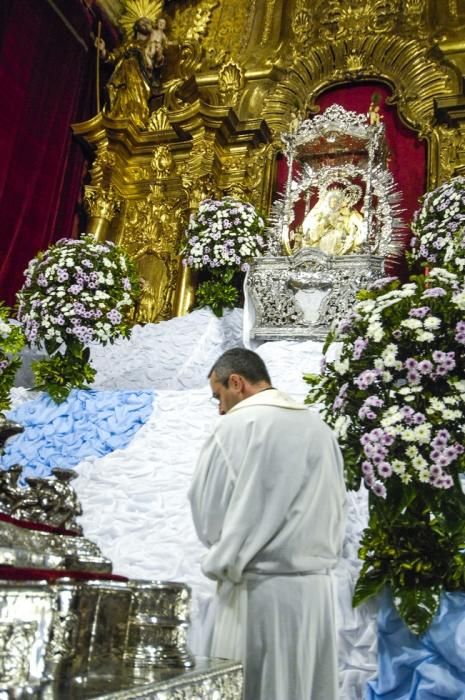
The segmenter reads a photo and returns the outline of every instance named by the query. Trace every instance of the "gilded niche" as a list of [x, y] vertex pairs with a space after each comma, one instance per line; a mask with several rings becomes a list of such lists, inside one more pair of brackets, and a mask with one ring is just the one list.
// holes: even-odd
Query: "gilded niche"
[[150, 165], [154, 182], [150, 185], [148, 194], [145, 198], [134, 201], [127, 201], [123, 228], [121, 234], [121, 243], [137, 262], [141, 276], [142, 296], [135, 313], [135, 321], [140, 323], [151, 322], [170, 318], [173, 314], [173, 308], [179, 265], [179, 243], [185, 226], [184, 201], [168, 197], [168, 181], [174, 166], [173, 159], [168, 146], [156, 146]]

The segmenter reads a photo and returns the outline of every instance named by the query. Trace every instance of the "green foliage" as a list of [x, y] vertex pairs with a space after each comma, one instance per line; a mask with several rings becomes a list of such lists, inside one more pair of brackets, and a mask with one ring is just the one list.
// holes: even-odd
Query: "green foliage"
[[10, 391], [14, 383], [15, 375], [21, 364], [19, 354], [25, 342], [24, 336], [20, 327], [9, 322], [10, 309], [4, 306], [0, 302], [0, 411], [7, 410], [10, 406]]
[[209, 306], [216, 316], [221, 317], [225, 308], [233, 308], [237, 303], [239, 295], [238, 291], [232, 282], [234, 270], [227, 269], [220, 272], [216, 270], [212, 279], [200, 283], [196, 292], [196, 307], [199, 308]]
[[68, 345], [64, 354], [57, 353], [52, 356], [32, 363], [32, 367], [36, 384], [34, 389], [46, 391], [56, 403], [61, 403], [66, 399], [73, 388], [88, 389], [95, 377], [96, 371], [89, 363], [89, 349], [83, 347], [80, 343], [76, 342]]

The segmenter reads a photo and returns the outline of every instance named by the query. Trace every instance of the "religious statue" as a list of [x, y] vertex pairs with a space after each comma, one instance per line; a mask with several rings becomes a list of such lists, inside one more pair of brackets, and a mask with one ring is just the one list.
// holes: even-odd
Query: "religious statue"
[[105, 43], [102, 39], [96, 40], [96, 45], [102, 56], [107, 62], [114, 63], [115, 67], [107, 84], [108, 102], [104, 110], [108, 115], [114, 118], [128, 118], [130, 115], [139, 126], [144, 127], [149, 116], [149, 101], [159, 88], [161, 80], [161, 70], [165, 61], [164, 51], [169, 42], [164, 31], [167, 22], [161, 17], [156, 22], [144, 17], [137, 20], [133, 27], [133, 37], [125, 41], [111, 53], [106, 51]]
[[355, 207], [361, 196], [361, 188], [357, 185], [348, 185], [343, 189], [336, 187], [326, 190], [323, 195], [305, 217], [302, 226], [302, 247], [316, 247], [329, 255], [340, 256], [359, 252], [363, 244], [367, 239], [367, 228], [363, 216]]
[[380, 124], [380, 121], [384, 118], [380, 111], [381, 107], [381, 97], [379, 93], [373, 93], [369, 107], [367, 115], [368, 119], [370, 125], [376, 125]]
[[135, 321], [140, 324], [150, 323], [154, 321], [156, 317], [158, 305], [158, 296], [154, 291], [152, 285], [144, 278], [140, 276], [141, 294], [135, 309]]

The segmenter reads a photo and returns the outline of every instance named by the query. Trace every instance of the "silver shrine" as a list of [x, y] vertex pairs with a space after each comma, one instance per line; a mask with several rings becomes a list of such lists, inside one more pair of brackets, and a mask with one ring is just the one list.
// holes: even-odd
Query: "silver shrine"
[[333, 105], [322, 114], [293, 125], [291, 131], [282, 135], [288, 170], [286, 189], [273, 205], [268, 232], [268, 249], [264, 257], [253, 261], [246, 282], [246, 303], [250, 312], [249, 335], [252, 340], [303, 339], [324, 340], [333, 322], [343, 317], [353, 305], [358, 291], [384, 275], [384, 264], [387, 257], [395, 258], [401, 251], [402, 220], [399, 194], [386, 164], [387, 151], [384, 126], [377, 118], [370, 123], [366, 115], [346, 110], [339, 105]]

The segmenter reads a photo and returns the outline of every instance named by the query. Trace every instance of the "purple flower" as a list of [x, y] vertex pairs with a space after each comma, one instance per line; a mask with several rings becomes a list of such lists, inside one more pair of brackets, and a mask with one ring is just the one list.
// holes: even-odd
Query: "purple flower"
[[366, 369], [359, 375], [354, 379], [355, 384], [361, 389], [366, 389], [373, 383], [378, 379], [380, 372], [379, 370]]
[[[446, 295], [446, 291], [443, 288], [439, 287], [433, 287], [425, 290], [422, 295], [424, 298], [428, 298], [441, 297]], [[435, 259], [430, 261], [431, 262], [435, 262]]]
[[362, 473], [366, 476], [373, 475], [374, 471], [373, 466], [370, 462], [365, 460], [364, 462], [363, 460], [361, 467]]
[[112, 309], [111, 311], [107, 313], [107, 317], [110, 322], [114, 325], [115, 325], [121, 322], [122, 318], [122, 316], [120, 312], [116, 309]]
[[432, 355], [434, 362], [438, 363], [442, 363], [444, 360], [446, 356], [444, 352], [439, 350], [435, 350], [437, 351], [433, 351]]
[[418, 362], [413, 358], [407, 358], [404, 363], [404, 367], [409, 370], [413, 370], [417, 368]]
[[387, 494], [385, 486], [381, 482], [377, 481], [375, 481], [371, 487], [371, 489], [375, 494], [376, 495], [383, 498], [386, 498], [386, 494]]
[[456, 324], [455, 333], [455, 339], [458, 343], [463, 344], [465, 344], [465, 323], [464, 321], [460, 321]]
[[409, 316], [415, 318], [419, 318], [421, 319], [425, 317], [430, 311], [430, 307], [426, 306], [421, 306], [423, 307], [418, 307], [412, 308], [409, 312]]
[[361, 355], [368, 345], [368, 340], [359, 336], [354, 342], [353, 359], [356, 360], [360, 359]]
[[443, 478], [442, 483], [442, 487], [445, 489], [451, 488], [453, 485], [453, 480], [451, 476], [449, 475], [445, 475]]
[[57, 273], [57, 278], [59, 282], [65, 282], [69, 277], [68, 273], [65, 269], [61, 268], [58, 268]]
[[419, 384], [421, 380], [421, 376], [419, 372], [417, 370], [413, 369], [407, 373], [407, 379], [410, 384]]
[[69, 287], [69, 292], [74, 295], [75, 295], [79, 294], [82, 290], [82, 286], [81, 286], [77, 284], [74, 284]]
[[377, 470], [380, 476], [384, 478], [389, 478], [392, 474], [392, 469], [391, 465], [387, 462], [383, 461], [377, 465]]
[[433, 367], [432, 363], [428, 360], [425, 359], [418, 362], [417, 368], [420, 373], [424, 375], [429, 374], [430, 374], [433, 368]]
[[409, 424], [412, 422], [414, 413], [415, 413], [413, 408], [409, 406], [402, 406], [400, 410], [400, 412], [406, 423]]
[[371, 283], [368, 287], [368, 289], [372, 290], [376, 290], [381, 289], [386, 286], [392, 282], [399, 279], [395, 276], [386, 276], [388, 277], [381, 278]]

